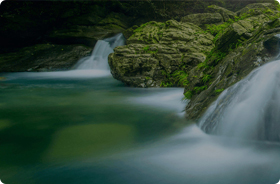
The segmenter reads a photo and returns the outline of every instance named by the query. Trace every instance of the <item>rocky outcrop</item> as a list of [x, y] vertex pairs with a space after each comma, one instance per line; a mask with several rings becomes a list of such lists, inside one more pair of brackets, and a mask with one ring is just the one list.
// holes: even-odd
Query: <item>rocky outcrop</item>
[[243, 14], [249, 14], [258, 15], [266, 13], [269, 13], [265, 11], [271, 11], [271, 13], [276, 10], [277, 10], [277, 8], [274, 4], [268, 3], [252, 3], [254, 4], [250, 4], [240, 10], [235, 13], [239, 16]]
[[[189, 72], [189, 81], [195, 81], [189, 85], [185, 86], [185, 96], [191, 99], [186, 108], [186, 114], [188, 118], [192, 119], [200, 117], [211, 103], [213, 102], [222, 91], [242, 79], [257, 67], [275, 58], [279, 50], [278, 51], [280, 38], [274, 35], [280, 34], [280, 16], [279, 12], [272, 9], [266, 9], [267, 14], [263, 14], [257, 15], [253, 14], [249, 14], [243, 19], [232, 23], [223, 31], [216, 35], [215, 39], [216, 43], [215, 47], [207, 57], [206, 61]], [[262, 7], [265, 5], [256, 5], [255, 3], [254, 7]], [[201, 76], [198, 81], [197, 76]], [[266, 3], [265, 6], [269, 6]]]
[[48, 71], [63, 70], [67, 70], [71, 68], [79, 59], [90, 54], [92, 48], [81, 45], [66, 45], [44, 44], [38, 44], [33, 46], [24, 48], [16, 52], [12, 52], [0, 55], [0, 72], [28, 71]]
[[201, 27], [204, 27], [205, 24], [219, 24], [224, 22], [222, 15], [219, 13], [201, 13], [197, 14], [193, 14], [186, 16], [181, 19], [181, 22], [188, 22], [193, 23]]
[[97, 40], [101, 40], [105, 38], [112, 37], [118, 33], [125, 32], [123, 31], [129, 27], [127, 22], [129, 19], [120, 13], [111, 13], [104, 18], [97, 16], [95, 12], [86, 14], [79, 17], [75, 17], [68, 19], [67, 23], [68, 25], [62, 27], [62, 28], [55, 30], [48, 36], [48, 40], [54, 43], [61, 44], [83, 44], [88, 46], [93, 47], [97, 41]]
[[[249, 5], [238, 13], [234, 13], [212, 5], [212, 9], [217, 13], [191, 15], [184, 18], [179, 22], [172, 20], [164, 23], [154, 22], [149, 22], [134, 30], [132, 28], [134, 34], [127, 40], [127, 45], [115, 48], [115, 52], [109, 56], [109, 63], [114, 77], [131, 86], [142, 87], [151, 87], [160, 86], [164, 87], [173, 86], [185, 86], [184, 94], [186, 99], [191, 99], [186, 108], [186, 113], [188, 118], [193, 119], [200, 117], [207, 108], [217, 97], [223, 90], [237, 82], [247, 75], [255, 68], [269, 61], [275, 57], [279, 47], [279, 37], [274, 35], [280, 34], [280, 14], [274, 5], [265, 3]], [[226, 22], [220, 23], [210, 20], [207, 22], [200, 22], [201, 17], [212, 14], [220, 15], [219, 21], [227, 20]], [[256, 10], [262, 11], [262, 14], [256, 13]], [[204, 27], [205, 30], [200, 29], [197, 25]], [[251, 7], [254, 10], [247, 10]], [[191, 23], [193, 20], [196, 24]]]
[[[50, 43], [56, 45], [67, 45], [73, 47], [77, 44], [93, 47], [97, 40], [110, 37], [117, 33], [122, 32], [127, 39], [134, 34], [134, 30], [143, 23], [153, 21], [164, 22], [171, 19], [178, 20], [190, 14], [205, 13], [209, 12], [206, 8], [212, 4], [219, 5], [234, 11], [239, 9], [249, 3], [261, 1], [260, 0], [244, 1], [239, 1], [231, 2], [223, 0], [203, 1], [152, 1], [148, 0], [140, 1], [123, 1], [119, 0], [109, 1], [97, 1], [92, 1], [27, 1], [2, 1], [0, 8], [0, 54], [20, 52], [23, 48], [27, 49], [38, 44]], [[216, 12], [222, 16], [223, 22], [231, 13], [222, 8], [218, 7], [212, 13], [215, 24], [219, 24], [221, 18]], [[201, 27], [206, 28], [204, 20], [210, 17], [205, 17], [199, 21]], [[218, 15], [218, 21], [214, 18]], [[275, 0], [265, 0], [272, 2]], [[201, 15], [197, 15], [198, 20]], [[192, 22], [196, 24], [197, 20]], [[206, 21], [208, 24], [212, 21]], [[21, 66], [25, 65], [21, 62]], [[30, 62], [25, 64], [29, 65]]]
[[212, 13], [218, 13], [223, 17], [223, 21], [225, 22], [229, 20], [230, 19], [234, 19], [236, 18], [234, 17], [238, 15], [234, 12], [228, 10], [222, 7], [220, 7], [216, 5], [211, 5], [210, 7], [209, 5], [207, 10]]
[[228, 47], [238, 44], [238, 42], [242, 42], [245, 40], [250, 38], [258, 32], [260, 27], [261, 26], [266, 22], [270, 21], [269, 17], [263, 14], [255, 16], [246, 18], [247, 19], [240, 20], [231, 24], [217, 36], [217, 38], [216, 45], [218, 49], [227, 50], [230, 48]]
[[171, 86], [183, 86], [188, 83], [186, 72], [191, 68], [202, 62], [206, 59], [206, 55], [215, 47], [212, 41], [214, 37], [208, 33], [204, 33], [202, 29], [191, 23], [181, 23], [174, 20], [171, 20], [164, 23], [156, 22], [149, 22], [134, 30], [134, 34], [127, 40], [127, 45], [115, 48], [114, 53], [109, 56], [109, 63], [113, 77], [131, 86], [142, 87]]

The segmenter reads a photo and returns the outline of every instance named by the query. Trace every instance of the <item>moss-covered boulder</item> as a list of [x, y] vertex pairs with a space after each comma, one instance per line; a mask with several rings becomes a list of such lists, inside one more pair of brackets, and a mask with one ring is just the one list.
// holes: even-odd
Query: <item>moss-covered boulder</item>
[[187, 85], [188, 81], [187, 78], [189, 70], [205, 60], [207, 54], [215, 47], [212, 41], [214, 37], [210, 34], [205, 32], [199, 27], [191, 23], [186, 23], [178, 22], [174, 20], [171, 20], [164, 23], [151, 21], [134, 30], [134, 34], [127, 40], [127, 45], [115, 48], [113, 53], [109, 56], [109, 63], [113, 77], [131, 86], [142, 87], [173, 86], [182, 86]]
[[204, 27], [205, 24], [218, 24], [223, 22], [224, 21], [222, 15], [219, 13], [201, 13], [197, 14], [193, 14], [189, 15], [186, 16], [181, 18], [181, 22], [189, 22], [197, 25], [201, 27]]

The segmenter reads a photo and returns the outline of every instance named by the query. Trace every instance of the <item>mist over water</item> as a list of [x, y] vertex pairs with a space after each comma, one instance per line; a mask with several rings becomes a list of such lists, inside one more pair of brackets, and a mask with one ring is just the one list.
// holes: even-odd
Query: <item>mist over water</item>
[[56, 79], [60, 80], [65, 79], [63, 80], [76, 79], [88, 79], [93, 78], [106, 77], [111, 76], [108, 61], [108, 55], [113, 52], [113, 49], [118, 46], [121, 46], [125, 44], [125, 40], [124, 35], [120, 33], [112, 37], [103, 40], [99, 40], [96, 44], [93, 50], [91, 55], [83, 58], [79, 60], [72, 70], [66, 71], [44, 72], [22, 72], [6, 74], [7, 80], [22, 79], [34, 79], [38, 80], [45, 79]]
[[[79, 61], [76, 70], [61, 72], [27, 72], [3, 74], [7, 80], [0, 82], [0, 178], [3, 183], [20, 184], [24, 183], [33, 184], [75, 184], [79, 183], [92, 184], [210, 184], [273, 184], [278, 182], [280, 177], [280, 144], [276, 143], [250, 140], [257, 138], [266, 138], [266, 132], [259, 132], [262, 126], [274, 133], [270, 134], [274, 140], [277, 135], [275, 126], [268, 128], [266, 122], [279, 123], [278, 115], [279, 109], [279, 61], [270, 63], [254, 71], [244, 80], [223, 92], [218, 99], [209, 109], [198, 126], [193, 122], [186, 121], [183, 115], [187, 101], [181, 101], [183, 94], [183, 88], [156, 88], [144, 89], [128, 87], [116, 80], [110, 75], [106, 58], [115, 46], [123, 43], [122, 36], [117, 36], [98, 42], [91, 56]], [[219, 136], [209, 135], [202, 131], [200, 126], [204, 131], [227, 136]], [[243, 140], [233, 139], [228, 136], [239, 136]]]
[[246, 139], [280, 141], [280, 96], [280, 59], [266, 64], [263, 66], [253, 71], [249, 76], [223, 92], [207, 111], [199, 123], [201, 128], [208, 133], [210, 133], [227, 136], [232, 136], [237, 138]]
[[91, 56], [86, 57], [81, 59], [74, 67], [75, 69], [80, 70], [93, 70], [91, 69], [100, 70], [108, 70], [110, 69], [108, 63], [108, 55], [111, 53], [113, 53], [113, 49], [118, 46], [121, 46], [125, 44], [125, 39], [122, 33], [119, 34], [113, 37], [102, 40], [98, 40], [92, 52]]

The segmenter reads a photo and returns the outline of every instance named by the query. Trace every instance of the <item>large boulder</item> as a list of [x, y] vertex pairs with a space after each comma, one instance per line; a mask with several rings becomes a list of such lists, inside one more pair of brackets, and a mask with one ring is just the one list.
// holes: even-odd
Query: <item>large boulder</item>
[[201, 27], [203, 27], [207, 24], [218, 24], [223, 22], [224, 21], [223, 18], [220, 13], [201, 13], [197, 14], [194, 14], [188, 15], [184, 17], [181, 18], [181, 22], [189, 22], [197, 25]]
[[199, 27], [191, 23], [186, 23], [178, 22], [174, 20], [171, 20], [164, 23], [156, 22], [149, 22], [134, 30], [134, 34], [127, 40], [127, 45], [115, 48], [113, 53], [109, 56], [109, 63], [113, 77], [131, 86], [142, 87], [173, 86], [183, 86], [188, 83], [187, 79], [188, 71], [192, 68], [205, 60], [207, 54], [215, 47], [212, 41], [214, 37], [210, 34], [205, 32]]

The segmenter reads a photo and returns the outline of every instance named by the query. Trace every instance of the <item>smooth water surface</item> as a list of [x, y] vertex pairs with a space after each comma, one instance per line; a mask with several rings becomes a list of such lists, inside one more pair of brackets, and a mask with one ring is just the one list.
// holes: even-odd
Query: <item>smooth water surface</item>
[[186, 103], [181, 102], [183, 88], [149, 89], [130, 88], [115, 80], [106, 71], [93, 70], [92, 72], [80, 71], [36, 73], [23, 73], [1, 74], [7, 79], [0, 82], [0, 178], [4, 184], [20, 184], [24, 183], [35, 184], [74, 184], [78, 183], [89, 184], [152, 184], [156, 183], [171, 184], [272, 184], [278, 182], [280, 175], [280, 145], [267, 142], [249, 142], [214, 136], [205, 135], [195, 124], [188, 125], [182, 113]]
[[[83, 162], [88, 159], [96, 159], [141, 146], [173, 133], [185, 123], [181, 113], [185, 105], [181, 100], [183, 89], [141, 89], [129, 88], [114, 79], [106, 71], [90, 70], [77, 70], [66, 72], [22, 73], [5, 74], [6, 81], [0, 81], [0, 153], [0, 177], [6, 183], [31, 183], [30, 179], [35, 183], [41, 183], [45, 181], [37, 180], [37, 167], [47, 168], [55, 166], [61, 166], [71, 162]], [[160, 106], [154, 101], [156, 96], [160, 99]], [[170, 107], [170, 101], [174, 103]]]

